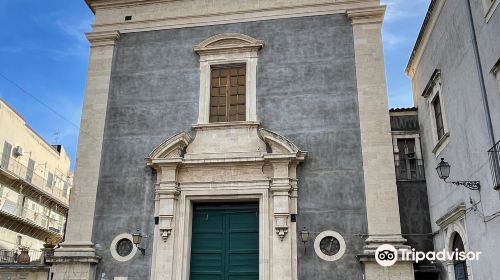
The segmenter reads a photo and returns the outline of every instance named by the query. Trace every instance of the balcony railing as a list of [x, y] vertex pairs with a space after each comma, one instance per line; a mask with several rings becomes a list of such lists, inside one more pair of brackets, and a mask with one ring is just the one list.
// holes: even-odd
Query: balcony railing
[[425, 173], [424, 169], [423, 160], [419, 159], [407, 159], [403, 160], [395, 160], [396, 180], [413, 181], [418, 181], [425, 180]]
[[[12, 157], [4, 157], [2, 153], [0, 153], [0, 168], [10, 172], [26, 182], [47, 193], [54, 197], [63, 202], [67, 205], [69, 202], [69, 190], [71, 186], [69, 182], [59, 177], [54, 177], [50, 180], [48, 180], [27, 167], [21, 163], [16, 159]], [[50, 177], [47, 174], [46, 178]]]
[[[21, 252], [18, 250], [0, 250], [0, 264], [12, 264], [17, 263], [17, 258]], [[30, 257], [30, 262], [39, 262], [42, 255], [42, 251], [38, 250], [29, 250], [28, 253]]]
[[500, 141], [499, 141], [489, 150], [489, 154], [490, 164], [493, 180], [495, 190], [500, 190]]

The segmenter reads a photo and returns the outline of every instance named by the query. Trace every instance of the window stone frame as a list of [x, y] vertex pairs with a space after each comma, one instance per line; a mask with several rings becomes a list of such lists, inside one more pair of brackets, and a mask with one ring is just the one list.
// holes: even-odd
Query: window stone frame
[[197, 124], [209, 124], [210, 104], [210, 97], [211, 67], [217, 65], [246, 64], [246, 122], [253, 122], [257, 121], [256, 106], [256, 74], [258, 55], [258, 51], [264, 46], [264, 42], [240, 33], [221, 33], [204, 40], [193, 48], [195, 52], [199, 55], [200, 69], [200, 82], [199, 111]]
[[[422, 95], [423, 97], [427, 99], [427, 103], [429, 110], [430, 117], [432, 130], [432, 134], [434, 145], [432, 152], [437, 158], [449, 142], [449, 138], [450, 134], [447, 122], [445, 105], [442, 87], [441, 70], [435, 70], [428, 83]], [[433, 104], [437, 97], [439, 97], [442, 118], [444, 130], [444, 134], [439, 138], [438, 136], [436, 120], [435, 116], [435, 112]]]

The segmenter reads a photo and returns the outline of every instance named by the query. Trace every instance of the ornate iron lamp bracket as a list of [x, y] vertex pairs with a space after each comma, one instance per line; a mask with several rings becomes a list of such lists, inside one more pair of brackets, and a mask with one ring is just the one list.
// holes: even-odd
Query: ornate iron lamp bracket
[[480, 190], [480, 181], [455, 181], [447, 182], [445, 179], [445, 182], [453, 184], [457, 186], [463, 186], [471, 190]]

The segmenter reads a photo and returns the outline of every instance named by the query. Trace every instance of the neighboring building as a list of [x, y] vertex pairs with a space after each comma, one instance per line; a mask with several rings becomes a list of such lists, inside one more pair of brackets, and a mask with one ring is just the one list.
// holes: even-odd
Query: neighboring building
[[65, 239], [52, 258], [54, 279], [159, 279], [322, 280], [331, 279], [404, 280], [415, 279], [412, 262], [399, 262], [387, 269], [375, 263], [375, 248], [384, 243], [407, 249], [401, 231], [383, 62], [381, 27], [385, 10], [378, 0], [218, 1], [192, 0], [169, 1], [87, 0], [96, 17], [92, 31], [86, 35], [92, 45], [75, 174], [75, 183]]
[[47, 238], [56, 243], [62, 239], [68, 207], [72, 178], [70, 167], [70, 160], [62, 146], [49, 144], [33, 130], [17, 112], [0, 98], [0, 143], [1, 147], [0, 162], [0, 263], [7, 263], [15, 261], [14, 256], [20, 247], [26, 247], [31, 250], [36, 259]]
[[[418, 251], [427, 252], [434, 251], [432, 231], [430, 220], [429, 208], [426, 183], [425, 178], [424, 163], [422, 157], [420, 139], [420, 135], [417, 112], [417, 108], [397, 108], [390, 110], [390, 117], [393, 145], [396, 176], [397, 182], [399, 207], [401, 220], [402, 236], [408, 240], [408, 244], [412, 248]], [[421, 262], [414, 264], [415, 280], [430, 280], [439, 279], [440, 267], [428, 262]]]
[[[500, 272], [498, 257], [500, 250], [500, 197], [498, 191], [500, 187], [499, 157], [500, 153], [500, 86], [499, 82], [500, 46], [500, 0], [483, 0], [479, 1], [463, 0], [456, 1], [432, 0], [430, 7], [406, 70], [412, 81], [413, 87], [414, 103], [418, 108], [422, 150], [425, 166], [432, 228], [435, 233], [434, 240], [435, 250], [462, 250], [482, 252], [478, 261], [444, 263], [445, 279], [455, 280], [472, 279], [494, 279]], [[471, 190], [463, 186], [447, 183], [439, 178], [436, 169], [442, 158], [451, 165], [451, 172], [447, 181], [480, 181], [480, 190]], [[475, 184], [469, 183], [469, 187], [473, 188]]]

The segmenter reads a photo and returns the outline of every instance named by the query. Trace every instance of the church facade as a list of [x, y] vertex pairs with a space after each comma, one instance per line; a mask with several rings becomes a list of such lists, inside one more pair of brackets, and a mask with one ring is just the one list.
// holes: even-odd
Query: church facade
[[262, 280], [351, 279], [414, 279], [413, 263], [399, 262], [388, 268], [375, 263], [374, 250], [382, 243], [405, 249], [406, 240], [402, 237], [388, 112], [380, 29], [385, 9], [378, 1], [272, 0], [251, 1], [155, 0], [87, 0], [96, 17], [92, 31], [86, 35], [92, 45], [74, 182], [65, 239], [52, 258], [54, 279], [192, 279]]

